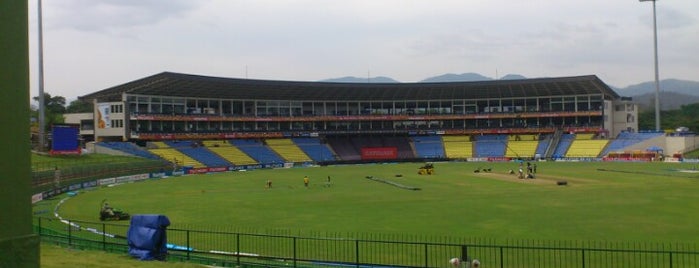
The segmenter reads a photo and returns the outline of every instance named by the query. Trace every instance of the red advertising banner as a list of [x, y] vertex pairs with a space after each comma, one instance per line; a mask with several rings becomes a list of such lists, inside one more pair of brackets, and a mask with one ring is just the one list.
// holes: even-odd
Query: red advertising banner
[[202, 174], [212, 172], [223, 172], [228, 171], [228, 168], [226, 167], [206, 167], [202, 168], [194, 168], [187, 171], [187, 174]]
[[487, 161], [492, 162], [507, 162], [511, 161], [511, 158], [507, 157], [487, 157]]
[[362, 160], [387, 159], [397, 159], [397, 147], [365, 147], [361, 149], [361, 156]]
[[79, 147], [78, 149], [72, 150], [50, 150], [48, 154], [53, 156], [56, 155], [80, 155], [82, 151]]

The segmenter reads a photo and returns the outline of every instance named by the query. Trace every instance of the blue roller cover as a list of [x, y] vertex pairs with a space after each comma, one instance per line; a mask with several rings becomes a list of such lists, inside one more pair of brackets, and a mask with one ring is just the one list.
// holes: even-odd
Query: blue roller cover
[[129, 254], [133, 257], [142, 260], [165, 260], [167, 255], [167, 248], [166, 229], [170, 224], [169, 219], [163, 215], [133, 215], [127, 233], [127, 240], [129, 248]]

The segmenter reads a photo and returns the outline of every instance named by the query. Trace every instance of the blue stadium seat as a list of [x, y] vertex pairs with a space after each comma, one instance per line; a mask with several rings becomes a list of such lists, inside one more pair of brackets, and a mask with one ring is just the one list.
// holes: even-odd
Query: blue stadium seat
[[149, 152], [130, 142], [98, 142], [97, 145], [100, 146], [130, 154], [132, 155], [150, 159], [160, 159], [160, 157]]
[[625, 132], [621, 132], [616, 139], [612, 140], [602, 153], [601, 155], [606, 156], [608, 153], [616, 151], [623, 151], [627, 147], [640, 143], [646, 140], [650, 139], [664, 135], [664, 132], [641, 132], [635, 133]]
[[253, 139], [235, 139], [230, 142], [239, 149], [254, 159], [261, 164], [283, 164], [285, 161], [273, 151], [261, 142], [261, 141]]
[[317, 162], [332, 161], [336, 160], [334, 155], [332, 151], [325, 144], [321, 144], [320, 140], [318, 138], [306, 137], [301, 138], [292, 138], [292, 141], [314, 161]]
[[537, 148], [535, 154], [544, 157], [545, 154], [548, 148], [549, 143], [552, 137], [550, 136], [552, 135], [541, 135], [543, 136], [540, 140], [537, 146]]
[[476, 140], [474, 144], [475, 152], [474, 157], [504, 157], [506, 151], [508, 135], [482, 135], [480, 136], [476, 136]]
[[564, 158], [572, 142], [575, 138], [575, 134], [562, 134], [561, 138], [553, 153], [552, 158], [556, 159], [559, 158]]
[[190, 147], [185, 147], [175, 148], [179, 151], [194, 159], [208, 167], [224, 167], [233, 166], [233, 164], [227, 161], [221, 157], [214, 153], [204, 147], [196, 147], [188, 146]]
[[417, 157], [422, 158], [445, 158], [445, 151], [444, 146], [442, 140], [440, 136], [415, 136], [412, 138]]

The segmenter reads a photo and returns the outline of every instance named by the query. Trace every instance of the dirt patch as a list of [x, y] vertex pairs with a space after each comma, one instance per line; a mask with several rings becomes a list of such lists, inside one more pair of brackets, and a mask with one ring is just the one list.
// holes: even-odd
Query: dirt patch
[[474, 173], [474, 175], [476, 175], [504, 181], [519, 183], [536, 184], [547, 184], [549, 180], [543, 180], [538, 177], [535, 179], [519, 179], [516, 174], [512, 174], [492, 172], [482, 172], [478, 173]]
[[559, 181], [571, 181], [571, 180], [559, 177], [550, 176], [537, 174], [535, 179], [519, 179], [516, 174], [512, 174], [492, 172], [482, 172], [473, 174], [476, 175], [494, 179], [511, 182], [518, 183], [530, 184], [545, 185], [555, 185]]

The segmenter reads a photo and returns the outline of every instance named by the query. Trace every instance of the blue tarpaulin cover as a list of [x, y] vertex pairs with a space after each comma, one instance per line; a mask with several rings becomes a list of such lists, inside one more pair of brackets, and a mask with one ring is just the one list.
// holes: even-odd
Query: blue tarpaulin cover
[[163, 215], [133, 215], [127, 233], [127, 239], [130, 255], [141, 260], [165, 260], [167, 253], [167, 248], [166, 229], [170, 224], [169, 219]]

